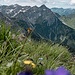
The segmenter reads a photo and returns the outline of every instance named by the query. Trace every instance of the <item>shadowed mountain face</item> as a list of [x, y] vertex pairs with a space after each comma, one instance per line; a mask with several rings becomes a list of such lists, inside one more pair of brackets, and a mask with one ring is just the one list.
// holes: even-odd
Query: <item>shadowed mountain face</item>
[[4, 19], [5, 18], [3, 14], [0, 12], [0, 19]]
[[[21, 28], [17, 23], [18, 23], [18, 20], [16, 21], [15, 17], [14, 20], [12, 18], [7, 17], [7, 15], [3, 15], [2, 12], [0, 12], [0, 24], [4, 23], [3, 24], [6, 24], [7, 29], [8, 27], [11, 27], [11, 29], [12, 31], [16, 32], [16, 31], [21, 30], [22, 33], [22, 30], [24, 31], [24, 29]], [[22, 30], [21, 29], [22, 29]]]
[[[11, 17], [12, 22], [16, 25], [18, 25], [25, 29], [25, 30], [30, 27], [34, 29], [33, 34], [32, 32], [32, 37], [36, 39], [39, 39], [40, 38], [53, 41], [55, 43], [59, 43], [63, 45], [68, 46], [70, 48], [71, 48], [72, 51], [75, 52], [74, 48], [75, 50], [75, 30], [67, 26], [61, 22], [56, 14], [54, 13], [48, 8], [44, 5], [40, 6], [42, 7], [33, 6], [35, 7], [28, 7], [26, 11], [24, 12], [23, 13], [24, 10], [20, 12], [13, 16], [14, 17], [12, 18], [12, 16], [8, 16]], [[25, 8], [23, 7], [22, 7], [23, 9]], [[12, 11], [15, 12], [15, 11], [16, 10]], [[16, 9], [17, 11], [17, 8]]]
[[8, 20], [4, 15], [0, 12], [0, 20]]
[[10, 25], [11, 21], [8, 17], [4, 16], [0, 11], [0, 22], [3, 21], [8, 25]]

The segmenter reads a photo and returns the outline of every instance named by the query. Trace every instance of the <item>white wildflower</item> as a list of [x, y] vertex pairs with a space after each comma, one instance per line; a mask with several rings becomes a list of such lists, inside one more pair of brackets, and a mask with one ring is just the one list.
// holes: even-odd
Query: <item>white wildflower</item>
[[43, 58], [39, 58], [39, 60], [43, 60]]

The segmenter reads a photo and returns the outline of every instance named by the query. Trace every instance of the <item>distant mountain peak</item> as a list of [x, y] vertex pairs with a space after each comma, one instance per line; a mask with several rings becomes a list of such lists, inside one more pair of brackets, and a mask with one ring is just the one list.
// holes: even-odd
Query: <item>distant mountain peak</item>
[[35, 9], [39, 8], [36, 6], [31, 7], [34, 9]]
[[44, 4], [39, 7], [41, 8], [47, 8]]
[[15, 4], [13, 5], [15, 6], [19, 6], [21, 5]]

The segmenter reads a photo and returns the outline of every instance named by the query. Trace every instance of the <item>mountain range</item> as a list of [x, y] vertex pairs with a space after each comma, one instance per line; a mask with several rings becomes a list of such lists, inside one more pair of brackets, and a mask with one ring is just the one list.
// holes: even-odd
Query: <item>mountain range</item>
[[61, 16], [60, 18], [70, 27], [74, 29], [75, 29], [75, 13], [74, 13], [72, 14], [71, 14], [67, 16]]
[[71, 14], [75, 13], [75, 9], [69, 8], [64, 8], [66, 9], [62, 8], [51, 8], [52, 11], [59, 14], [59, 15], [64, 16], [62, 15], [67, 16]]
[[6, 20], [9, 19], [12, 26], [11, 28], [18, 30], [20, 29], [18, 28], [22, 28], [22, 30], [26, 32], [29, 27], [33, 29], [34, 30], [32, 34], [32, 38], [37, 39], [41, 39], [39, 38], [43, 39], [50, 40], [55, 43], [58, 43], [62, 45], [67, 46], [70, 50], [71, 52], [75, 52], [75, 29], [73, 29], [69, 27], [64, 23], [60, 20], [58, 16], [60, 15], [51, 11], [53, 10], [51, 10], [44, 5], [40, 6], [41, 7], [33, 6], [34, 7], [26, 6], [22, 6], [15, 4], [16, 5], [4, 6], [6, 5], [0, 6], [0, 13], [1, 11], [0, 15], [0, 18], [3, 20], [5, 19], [2, 19], [3, 17], [1, 15], [5, 15], [3, 16], [7, 19]]

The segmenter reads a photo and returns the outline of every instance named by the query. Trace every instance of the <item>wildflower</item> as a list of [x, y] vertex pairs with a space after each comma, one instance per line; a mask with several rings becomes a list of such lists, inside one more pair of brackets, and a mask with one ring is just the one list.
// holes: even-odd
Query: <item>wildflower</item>
[[54, 71], [55, 70], [47, 70], [45, 71], [45, 75], [71, 75], [71, 73], [66, 69], [62, 66], [60, 67]]
[[32, 29], [30, 28], [27, 29], [28, 34], [31, 33]]
[[[34, 61], [29, 60], [25, 60], [24, 63], [25, 65], [26, 63], [25, 70], [17, 74], [18, 75], [33, 75], [32, 70], [32, 68], [35, 68], [37, 66], [32, 62]], [[31, 68], [31, 66], [32, 66], [32, 67]]]
[[54, 75], [54, 70], [46, 70], [45, 73], [45, 75]]
[[43, 58], [41, 58], [43, 57], [39, 58], [38, 66], [39, 65], [43, 66]]
[[32, 72], [27, 72], [23, 71], [25, 72], [21, 72], [16, 75], [33, 75]]
[[60, 67], [56, 70], [55, 75], [71, 75], [69, 71], [62, 66]]
[[24, 64], [31, 64], [33, 62], [30, 60], [26, 60], [25, 59]]
[[43, 58], [39, 58], [39, 60], [43, 60]]
[[25, 59], [24, 64], [29, 65], [33, 66], [31, 67], [34, 68], [37, 66], [30, 60], [26, 60]]
[[35, 68], [37, 66], [33, 63], [31, 63], [32, 67]]

